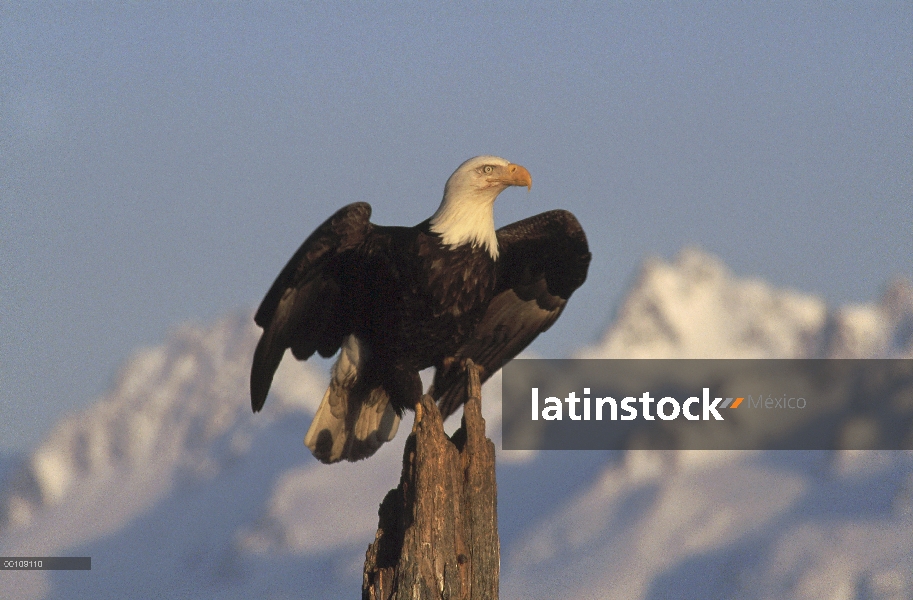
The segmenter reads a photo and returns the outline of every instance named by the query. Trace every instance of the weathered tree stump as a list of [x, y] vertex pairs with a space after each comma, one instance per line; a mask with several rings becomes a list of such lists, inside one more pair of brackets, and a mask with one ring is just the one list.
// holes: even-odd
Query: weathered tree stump
[[379, 527], [374, 541], [367, 549], [363, 580], [363, 600], [494, 600], [498, 598], [500, 548], [497, 527], [496, 490], [494, 444], [485, 435], [485, 423], [481, 413], [481, 395], [478, 370], [467, 360], [469, 392], [461, 428], [449, 439], [444, 432], [441, 415], [432, 398], [426, 395], [421, 401], [423, 416], [406, 442], [400, 485], [388, 493], [379, 508]]

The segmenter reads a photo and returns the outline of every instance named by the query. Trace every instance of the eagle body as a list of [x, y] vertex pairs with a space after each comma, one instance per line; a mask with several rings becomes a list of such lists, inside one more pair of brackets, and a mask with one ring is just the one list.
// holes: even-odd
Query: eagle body
[[[372, 301], [376, 309], [367, 313], [380, 318], [361, 334], [390, 362], [412, 370], [420, 370], [440, 364], [446, 357], [454, 354], [479, 323], [494, 293], [496, 278], [494, 259], [483, 249], [467, 245], [451, 248], [444, 245], [440, 236], [431, 231], [427, 221], [403, 236], [405, 244], [382, 255], [376, 271], [366, 274], [365, 280], [376, 286], [371, 297], [365, 300]], [[394, 408], [407, 408], [400, 405], [394, 400]]]
[[484, 249], [467, 245], [450, 249], [442, 243], [441, 236], [431, 231], [427, 221], [416, 227], [386, 227], [369, 224], [370, 206], [361, 202], [341, 208], [329, 221], [331, 225], [364, 229], [363, 241], [347, 253], [334, 256], [325, 268], [336, 272], [342, 293], [322, 292], [337, 295], [335, 306], [323, 313], [339, 322], [335, 328], [320, 331], [321, 319], [309, 319], [310, 335], [300, 335], [290, 346], [296, 358], [304, 360], [316, 350], [325, 356], [332, 355], [344, 340], [341, 336], [352, 336], [370, 356], [362, 375], [363, 386], [382, 385], [389, 394], [392, 407], [400, 416], [404, 409], [413, 407], [421, 394], [418, 371], [441, 364], [446, 357], [454, 354], [479, 323], [493, 294], [495, 285], [495, 261]]
[[497, 157], [483, 156], [468, 160], [448, 179], [442, 204], [434, 216], [414, 227], [379, 226], [370, 222], [371, 207], [362, 201], [341, 208], [308, 237], [277, 278], [258, 309], [254, 321], [265, 329], [254, 355], [251, 377], [252, 406], [255, 412], [262, 408], [275, 372], [287, 348], [301, 361], [317, 353], [326, 358], [339, 352], [329, 386], [304, 441], [319, 460], [327, 462], [365, 458], [395, 435], [402, 412], [415, 406], [423, 393], [418, 371], [435, 366], [433, 393], [445, 418], [465, 402], [461, 360], [473, 359], [485, 380], [556, 320], [572, 292], [584, 282], [590, 258], [585, 236], [576, 219], [567, 211], [550, 211], [494, 231], [492, 205], [499, 192], [511, 185], [532, 185], [528, 170]]

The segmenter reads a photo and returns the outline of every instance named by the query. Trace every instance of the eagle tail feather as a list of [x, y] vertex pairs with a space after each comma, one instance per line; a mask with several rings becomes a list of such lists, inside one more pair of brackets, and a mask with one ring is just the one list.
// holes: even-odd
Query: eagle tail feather
[[305, 437], [305, 444], [319, 460], [325, 463], [334, 463], [344, 459], [353, 462], [373, 455], [381, 445], [394, 437], [399, 425], [400, 417], [390, 403], [389, 395], [381, 385], [369, 389], [360, 384], [359, 375], [367, 358], [366, 347], [354, 336], [349, 336], [344, 342], [340, 356], [333, 368], [331, 381]]

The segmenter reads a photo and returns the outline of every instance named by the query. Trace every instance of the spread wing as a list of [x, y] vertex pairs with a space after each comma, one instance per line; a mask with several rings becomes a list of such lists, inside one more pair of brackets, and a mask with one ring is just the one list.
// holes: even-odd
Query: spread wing
[[343, 338], [351, 329], [351, 295], [347, 293], [359, 271], [358, 267], [365, 242], [374, 227], [369, 221], [372, 207], [366, 203], [354, 203], [342, 208], [316, 229], [304, 242], [281, 272], [264, 298], [255, 315], [255, 322], [265, 330], [255, 350], [250, 380], [252, 408], [257, 413], [263, 406], [275, 372], [286, 349], [291, 348], [296, 359], [305, 360], [316, 351], [323, 357], [332, 356], [339, 348]]
[[578, 221], [570, 212], [555, 209], [508, 225], [497, 231], [499, 249], [498, 280], [495, 295], [474, 334], [458, 351], [454, 364], [436, 369], [432, 395], [437, 399], [444, 419], [466, 401], [465, 378], [458, 362], [469, 357], [479, 368], [483, 382], [531, 343], [539, 333], [548, 329], [560, 315], [573, 292], [585, 281], [591, 257], [585, 235]]

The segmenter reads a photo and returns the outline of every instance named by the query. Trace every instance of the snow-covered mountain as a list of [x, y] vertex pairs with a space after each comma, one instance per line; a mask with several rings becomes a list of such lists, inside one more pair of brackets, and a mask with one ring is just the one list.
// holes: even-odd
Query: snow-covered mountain
[[[263, 413], [251, 415], [246, 387], [250, 360], [259, 332], [246, 310], [205, 327], [181, 326], [161, 345], [133, 355], [110, 393], [86, 410], [62, 421], [47, 438], [0, 482], [0, 555], [91, 555], [91, 572], [4, 572], [1, 597], [26, 598], [190, 597], [197, 598], [357, 598], [364, 552], [375, 532], [377, 504], [398, 479], [402, 448], [410, 423], [370, 461], [329, 466], [317, 463], [301, 443], [326, 383], [326, 365], [283, 361]], [[498, 468], [503, 598], [913, 598], [913, 452], [631, 452], [500, 452]], [[834, 309], [816, 298], [732, 275], [717, 259], [689, 249], [672, 262], [647, 261], [601, 341], [578, 355], [616, 357], [913, 357], [913, 285], [896, 281], [879, 303]], [[494, 377], [482, 393], [492, 437], [499, 438], [500, 378]]]
[[615, 319], [598, 344], [579, 353], [583, 358], [913, 358], [913, 283], [900, 279], [893, 282], [879, 303], [830, 308], [820, 298], [794, 291], [777, 289], [761, 280], [736, 277], [715, 257], [694, 249], [684, 249], [672, 264], [656, 259], [646, 261], [628, 294], [620, 306]]

